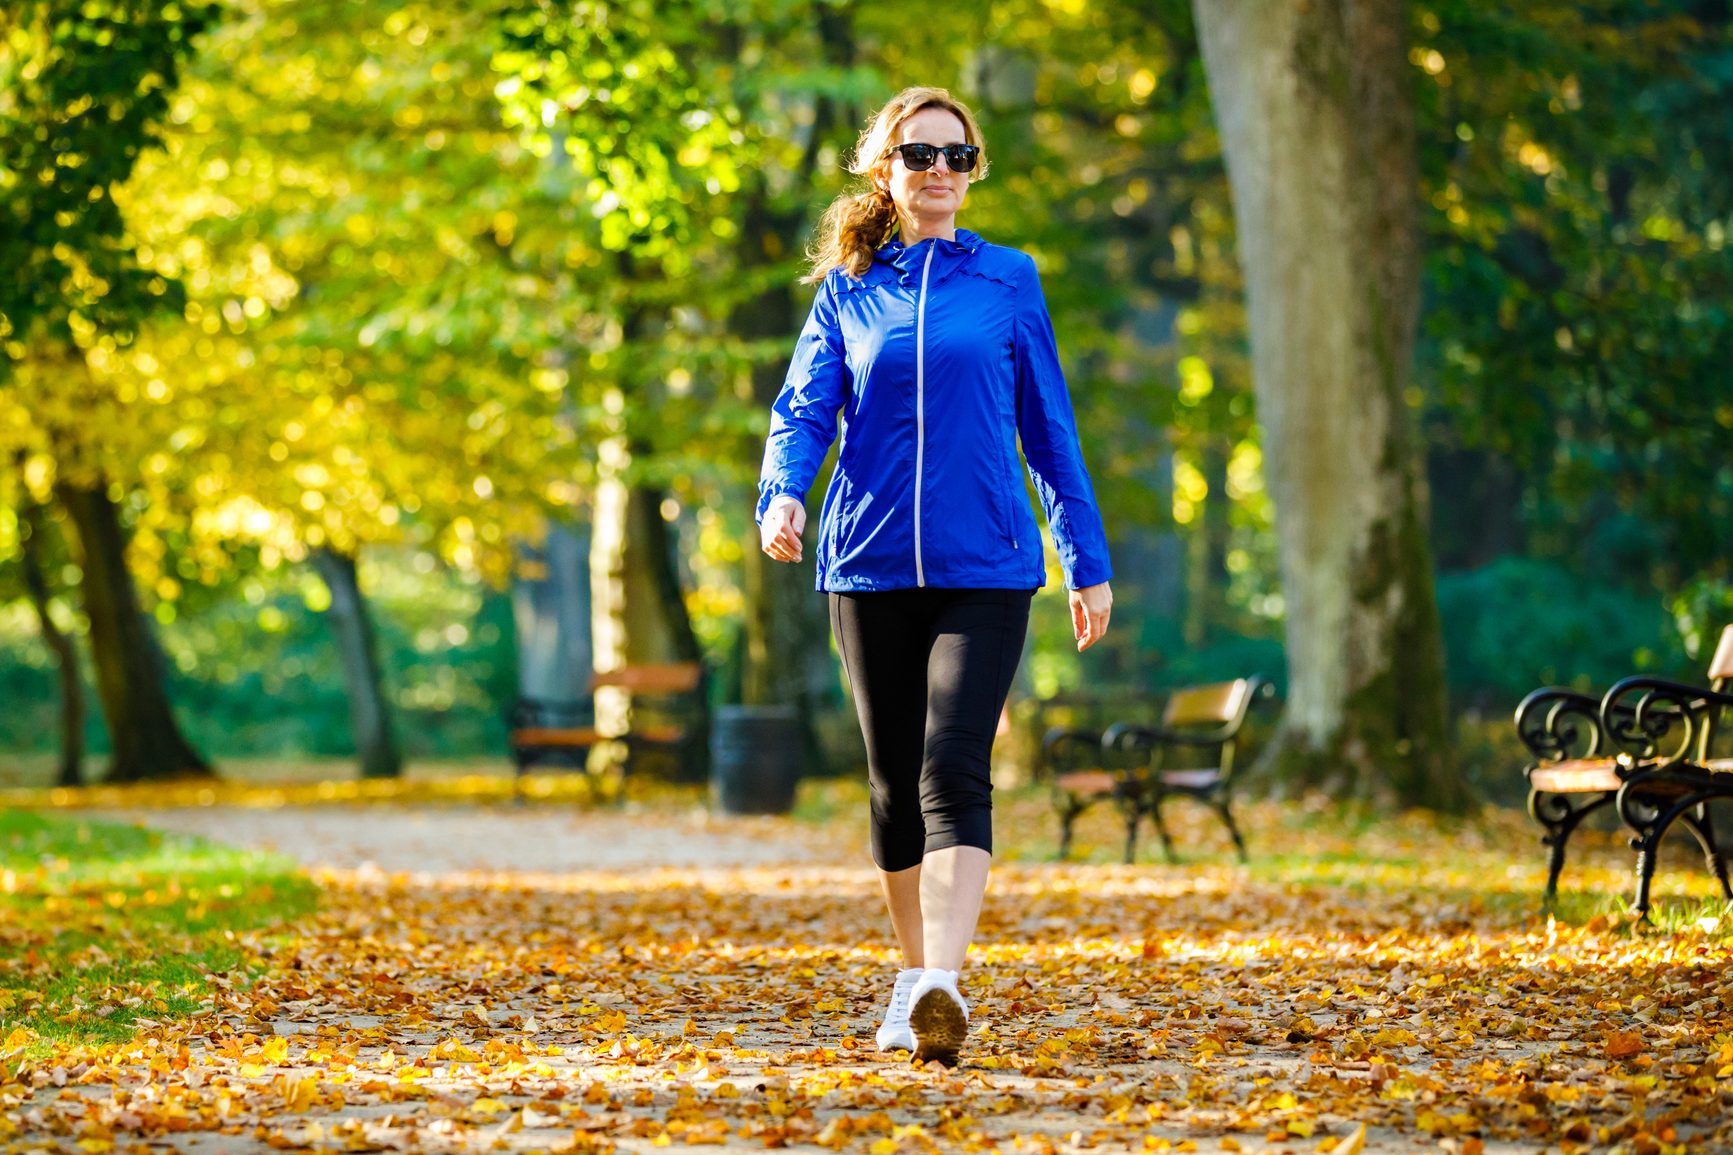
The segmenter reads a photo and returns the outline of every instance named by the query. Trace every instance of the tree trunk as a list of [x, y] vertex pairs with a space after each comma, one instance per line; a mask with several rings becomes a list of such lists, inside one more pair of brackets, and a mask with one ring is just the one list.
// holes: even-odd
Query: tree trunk
[[75, 648], [71, 638], [54, 622], [50, 609], [51, 593], [43, 564], [45, 524], [41, 506], [26, 494], [19, 511], [22, 527], [20, 557], [24, 581], [45, 642], [55, 655], [60, 693], [60, 759], [56, 785], [76, 786], [81, 784], [84, 749], [83, 733], [85, 707]]
[[[631, 454], [622, 435], [603, 444], [593, 507], [594, 515], [590, 548], [593, 656], [597, 670], [613, 670], [624, 666], [701, 660], [701, 653], [682, 594], [674, 542], [660, 510], [666, 493], [658, 487], [628, 485], [622, 478]], [[644, 707], [619, 687], [603, 687], [595, 693], [596, 723], [605, 732], [621, 732], [647, 721]]]
[[369, 609], [358, 583], [357, 558], [322, 546], [311, 553], [312, 563], [332, 596], [328, 613], [344, 668], [353, 737], [362, 778], [396, 778], [402, 775], [403, 758], [394, 731], [391, 712], [383, 688], [383, 679]]
[[[748, 705], [790, 705], [797, 708], [806, 766], [820, 767], [825, 755], [814, 724], [818, 711], [839, 695], [840, 680], [830, 649], [826, 599], [813, 590], [813, 559], [817, 546], [817, 510], [811, 509], [808, 516], [807, 561], [799, 566], [775, 562], [762, 553], [758, 526], [749, 524], [742, 546], [745, 610], [740, 701]], [[812, 189], [784, 190], [776, 200], [761, 177], [749, 187], [739, 259], [744, 271], [774, 265], [799, 250], [811, 222], [806, 214]], [[797, 332], [810, 298], [804, 291], [796, 297], [792, 283], [778, 283], [740, 305], [730, 319], [730, 332], [748, 341], [787, 339]], [[810, 179], [821, 171], [817, 158], [835, 126], [854, 123], [854, 110], [826, 94], [814, 99], [812, 119], [804, 128], [804, 160], [796, 169]], [[856, 56], [851, 12], [841, 7], [820, 7], [815, 16], [825, 64], [841, 70], [851, 67]], [[758, 364], [752, 373], [754, 400], [762, 413], [771, 408], [786, 376], [786, 359]], [[825, 476], [815, 479], [814, 492], [820, 492]]]
[[[829, 647], [828, 613], [824, 597], [813, 590], [813, 567], [818, 538], [816, 508], [809, 510], [806, 561], [798, 566], [777, 562], [761, 552], [759, 526], [749, 523], [742, 543], [743, 591], [745, 596], [740, 701], [747, 705], [788, 705], [797, 709], [805, 766], [820, 767], [825, 756], [814, 725], [816, 713], [839, 682]], [[788, 285], [775, 285], [736, 310], [730, 322], [731, 332], [747, 342], [786, 337], [796, 326], [797, 306]], [[762, 185], [753, 191], [742, 234], [763, 247], [758, 253], [742, 252], [742, 265], [748, 268], [772, 263], [780, 251], [792, 251], [798, 243], [800, 217], [770, 212]], [[754, 398], [761, 411], [768, 412], [783, 384], [787, 364], [767, 361], [752, 368]], [[755, 491], [746, 498], [749, 505], [757, 500]]]
[[541, 548], [520, 547], [521, 558], [513, 591], [514, 618], [517, 628], [519, 695], [537, 700], [572, 703], [580, 701], [589, 695], [589, 678], [595, 667], [591, 653], [590, 534], [587, 524], [570, 523], [552, 525]]
[[1420, 275], [1414, 112], [1407, 55], [1408, 7], [1402, 0], [1195, 0], [1194, 8], [1231, 185], [1247, 296], [1256, 399], [1264, 429], [1267, 476], [1276, 506], [1291, 689], [1281, 738], [1268, 762], [1289, 780], [1359, 795], [1393, 795], [1401, 803], [1445, 807], [1466, 801], [1465, 784], [1449, 758], [1442, 650], [1408, 399]]
[[113, 752], [106, 780], [124, 782], [212, 775], [212, 769], [183, 736], [173, 716], [166, 689], [164, 669], [125, 559], [126, 542], [117, 507], [104, 486], [60, 485], [56, 492], [77, 531], [83, 574], [81, 589], [83, 607], [90, 624], [90, 640], [97, 681]]

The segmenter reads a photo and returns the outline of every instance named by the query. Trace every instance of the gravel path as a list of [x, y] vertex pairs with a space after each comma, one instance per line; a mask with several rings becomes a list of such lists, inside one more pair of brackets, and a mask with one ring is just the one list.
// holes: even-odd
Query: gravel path
[[631, 812], [376, 805], [357, 809], [338, 806], [235, 807], [231, 806], [91, 812], [91, 816], [201, 836], [230, 845], [273, 850], [312, 868], [429, 873], [480, 871], [557, 872], [708, 867], [731, 868], [809, 862], [821, 856], [812, 835], [786, 819], [717, 817], [696, 809], [685, 815]]

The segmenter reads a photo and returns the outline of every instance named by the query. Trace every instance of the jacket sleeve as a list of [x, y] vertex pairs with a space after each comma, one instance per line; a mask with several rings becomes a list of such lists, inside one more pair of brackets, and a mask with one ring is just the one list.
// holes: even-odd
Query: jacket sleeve
[[1058, 357], [1055, 336], [1034, 261], [1027, 258], [1016, 296], [1015, 350], [1017, 428], [1029, 470], [1044, 509], [1068, 588], [1076, 590], [1109, 581], [1111, 570], [1103, 524], [1083, 459], [1068, 389]]
[[834, 291], [829, 279], [821, 284], [810, 313], [797, 341], [783, 387], [775, 400], [762, 463], [755, 520], [761, 524], [771, 502], [787, 494], [803, 501], [837, 432], [837, 415], [848, 393], [848, 370], [845, 359]]

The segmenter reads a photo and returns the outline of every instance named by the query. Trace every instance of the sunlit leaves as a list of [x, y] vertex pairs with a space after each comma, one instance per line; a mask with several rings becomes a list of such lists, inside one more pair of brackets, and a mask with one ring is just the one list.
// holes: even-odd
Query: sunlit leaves
[[175, 308], [176, 286], [138, 261], [111, 192], [130, 175], [142, 151], [154, 142], [184, 61], [217, 12], [216, 5], [200, 0], [23, 0], [0, 17], [0, 211], [0, 319], [7, 359], [18, 360], [41, 328], [56, 341], [83, 327], [88, 332], [127, 333], [142, 314]]
[[1724, 106], [1733, 24], [1699, 6], [1602, 0], [1590, 5], [1539, 4], [1519, 8], [1435, 2], [1416, 8], [1418, 43], [1413, 50], [1424, 129], [1421, 150], [1431, 222], [1427, 359], [1442, 388], [1454, 439], [1516, 459], [1536, 480], [1536, 504], [1563, 503], [1571, 520], [1603, 520], [1607, 491], [1653, 518], [1654, 549], [1685, 571], [1720, 562], [1707, 543], [1733, 507], [1733, 478], [1715, 449], [1728, 435], [1720, 410], [1733, 354], [1733, 323], [1722, 303], [1733, 289], [1723, 221], [1733, 147]]
[[[1198, 861], [1180, 867], [1048, 863], [1053, 817], [1045, 792], [1005, 792], [998, 862], [963, 986], [975, 1010], [965, 1064], [954, 1071], [918, 1068], [870, 1047], [896, 961], [864, 845], [864, 787], [821, 787], [827, 822], [707, 820], [676, 798], [621, 813], [558, 818], [646, 867], [571, 870], [577, 851], [544, 844], [538, 872], [483, 870], [500, 848], [449, 836], [470, 821], [477, 836], [501, 820], [544, 831], [556, 814], [439, 815], [446, 840], [427, 845], [427, 813], [301, 809], [270, 817], [302, 847], [375, 855], [388, 866], [320, 871], [321, 910], [273, 933], [238, 937], [259, 982], [216, 977], [191, 1019], [152, 1017], [132, 1042], [80, 1048], [0, 1037], [0, 1053], [28, 1128], [102, 1127], [113, 1138], [245, 1128], [263, 1143], [408, 1149], [451, 1143], [585, 1150], [721, 1143], [871, 1152], [950, 1150], [1337, 1151], [1612, 1145], [1664, 1153], [1714, 1149], [1728, 1140], [1720, 1099], [1733, 1072], [1733, 1049], [1721, 1025], [1729, 945], [1719, 919], [1642, 932], [1606, 914], [1572, 924], [1535, 912], [1543, 868], [1519, 813], [1442, 826], [1420, 814], [1367, 823], [1319, 798], [1247, 807], [1255, 862], [1239, 868], [1206, 810], [1176, 808], [1171, 821]], [[1629, 851], [1591, 830], [1580, 855], [1596, 887], [1622, 886]], [[1083, 853], [1111, 857], [1120, 831], [1111, 813], [1084, 829]], [[785, 859], [782, 865], [725, 865], [730, 841]], [[1672, 876], [1667, 884], [1707, 896], [1708, 878]], [[173, 821], [224, 820], [209, 807]], [[666, 863], [676, 842], [689, 866]]]

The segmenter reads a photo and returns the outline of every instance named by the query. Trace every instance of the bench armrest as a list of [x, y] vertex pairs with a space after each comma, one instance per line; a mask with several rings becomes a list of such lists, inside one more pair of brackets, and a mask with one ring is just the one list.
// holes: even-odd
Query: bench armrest
[[1054, 774], [1084, 767], [1093, 768], [1101, 766], [1103, 745], [1101, 736], [1089, 731], [1054, 726], [1046, 732], [1041, 742], [1039, 772], [1050, 777]]
[[1638, 759], [1671, 762], [1688, 757], [1721, 709], [1733, 707], [1733, 696], [1699, 686], [1659, 678], [1639, 676], [1621, 680], [1608, 690], [1601, 703], [1602, 724], [1611, 739], [1623, 750]]
[[1514, 720], [1519, 738], [1539, 762], [1562, 761], [1572, 757], [1591, 758], [1602, 756], [1605, 742], [1600, 698], [1564, 687], [1544, 687], [1528, 694], [1517, 707]]

